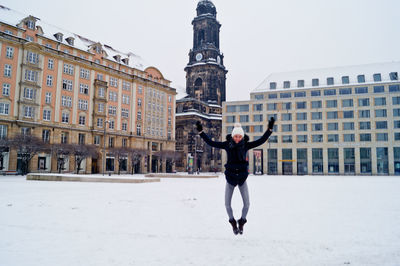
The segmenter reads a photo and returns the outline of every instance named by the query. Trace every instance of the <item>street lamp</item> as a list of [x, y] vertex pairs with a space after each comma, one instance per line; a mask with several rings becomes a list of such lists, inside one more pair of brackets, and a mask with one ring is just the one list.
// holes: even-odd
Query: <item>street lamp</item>
[[104, 120], [104, 125], [103, 142], [103, 152], [102, 169], [102, 175], [104, 176], [105, 171], [106, 155], [106, 127], [107, 123], [111, 122], [107, 120], [105, 122]]

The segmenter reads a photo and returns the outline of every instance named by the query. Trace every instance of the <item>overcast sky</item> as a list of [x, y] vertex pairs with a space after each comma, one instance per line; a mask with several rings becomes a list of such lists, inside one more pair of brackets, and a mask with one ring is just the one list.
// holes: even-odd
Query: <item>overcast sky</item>
[[[227, 101], [249, 99], [249, 92], [254, 89], [271, 73], [285, 71], [392, 61], [398, 61], [400, 57], [400, 26], [399, 19], [400, 1], [395, 0], [247, 0], [213, 0], [218, 12], [217, 18], [222, 25], [220, 38], [221, 50], [225, 56], [225, 65], [228, 70], [227, 79]], [[198, 0], [72, 0], [65, 1], [45, 0], [26, 1], [18, 0], [0, 0], [0, 4], [21, 12], [39, 17], [43, 21], [111, 46], [122, 51], [131, 51], [139, 55], [149, 63], [159, 68], [165, 77], [173, 82], [172, 86], [178, 89], [185, 87], [185, 73], [183, 69], [188, 62], [188, 53], [192, 46], [193, 33], [191, 22], [194, 17]]]

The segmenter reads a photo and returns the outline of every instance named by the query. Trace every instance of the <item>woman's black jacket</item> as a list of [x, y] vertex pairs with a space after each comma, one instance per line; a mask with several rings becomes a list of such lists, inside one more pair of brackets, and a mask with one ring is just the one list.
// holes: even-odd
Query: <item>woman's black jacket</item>
[[200, 135], [205, 142], [209, 145], [215, 148], [219, 148], [225, 150], [227, 154], [227, 162], [225, 165], [225, 173], [226, 179], [228, 183], [234, 186], [238, 185], [241, 186], [246, 180], [248, 176], [248, 162], [246, 159], [247, 151], [261, 145], [267, 141], [272, 132], [268, 129], [263, 135], [262, 137], [255, 141], [249, 142], [249, 138], [246, 134], [240, 142], [236, 144], [233, 140], [231, 134], [226, 136], [226, 141], [222, 142], [218, 142], [211, 140], [203, 131]]

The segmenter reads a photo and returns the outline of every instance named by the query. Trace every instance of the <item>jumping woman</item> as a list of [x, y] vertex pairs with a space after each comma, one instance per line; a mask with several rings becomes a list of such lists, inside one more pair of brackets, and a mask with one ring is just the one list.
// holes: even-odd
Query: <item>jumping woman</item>
[[[275, 121], [273, 117], [269, 121], [267, 130], [262, 137], [255, 141], [249, 142], [249, 137], [243, 133], [244, 131], [239, 123], [236, 123], [232, 132], [226, 136], [226, 141], [222, 142], [217, 142], [210, 139], [203, 131], [203, 127], [199, 121], [196, 122], [196, 127], [203, 140], [209, 145], [215, 148], [224, 149], [227, 154], [227, 162], [225, 165], [225, 176], [227, 181], [225, 191], [225, 205], [229, 218], [229, 222], [232, 226], [235, 235], [243, 233], [243, 225], [247, 222], [246, 217], [250, 206], [248, 188], [246, 180], [248, 176], [248, 162], [246, 159], [247, 151], [261, 145], [266, 142], [271, 134]], [[241, 218], [237, 221], [234, 219], [233, 212], [231, 205], [232, 196], [235, 188], [238, 184], [243, 202], [242, 214]]]

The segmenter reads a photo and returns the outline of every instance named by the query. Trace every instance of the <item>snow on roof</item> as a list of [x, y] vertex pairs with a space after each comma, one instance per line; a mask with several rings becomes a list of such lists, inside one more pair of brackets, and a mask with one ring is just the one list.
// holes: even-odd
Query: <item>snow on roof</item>
[[199, 113], [195, 111], [189, 111], [191, 112], [176, 113], [175, 116], [178, 117], [185, 116], [189, 116], [193, 115], [201, 117], [206, 119], [213, 120], [222, 120], [222, 116], [220, 115], [214, 115]]
[[[276, 91], [294, 89], [298, 89], [298, 80], [304, 80], [304, 86], [299, 89], [322, 87], [333, 87], [327, 84], [327, 78], [334, 78], [334, 86], [343, 86], [360, 85], [364, 83], [358, 83], [358, 75], [365, 75], [365, 83], [371, 83], [376, 82], [373, 78], [373, 74], [381, 74], [382, 82], [391, 81], [389, 74], [392, 72], [396, 72], [400, 73], [400, 62], [386, 62], [382, 63], [376, 63], [361, 65], [346, 66], [338, 67], [315, 69], [288, 72], [274, 73], [270, 74], [263, 82], [252, 91], [252, 93], [271, 91]], [[349, 76], [349, 84], [342, 84], [342, 76]], [[319, 79], [319, 86], [312, 86], [312, 79]], [[284, 88], [284, 82], [290, 81], [290, 88]], [[276, 89], [270, 89], [270, 83], [276, 83]]]
[[[45, 22], [38, 18], [34, 18], [37, 19], [36, 26], [40, 26], [44, 32], [43, 37], [59, 42], [56, 38], [54, 34], [60, 33], [63, 35], [62, 44], [79, 49], [83, 51], [88, 52], [91, 46], [99, 42], [94, 41], [82, 36], [63, 29], [57, 26]], [[115, 49], [109, 45], [103, 44], [102, 48], [107, 54], [106, 59], [134, 68], [144, 71], [145, 68], [149, 66], [141, 57], [131, 52], [122, 52]], [[22, 20], [30, 16], [1, 5], [0, 6], [0, 22], [11, 25], [15, 27], [18, 27]], [[120, 55], [120, 60], [124, 59], [128, 59], [127, 64], [114, 58], [116, 55]], [[74, 44], [72, 45], [69, 44], [66, 39], [70, 37], [74, 38]]]

